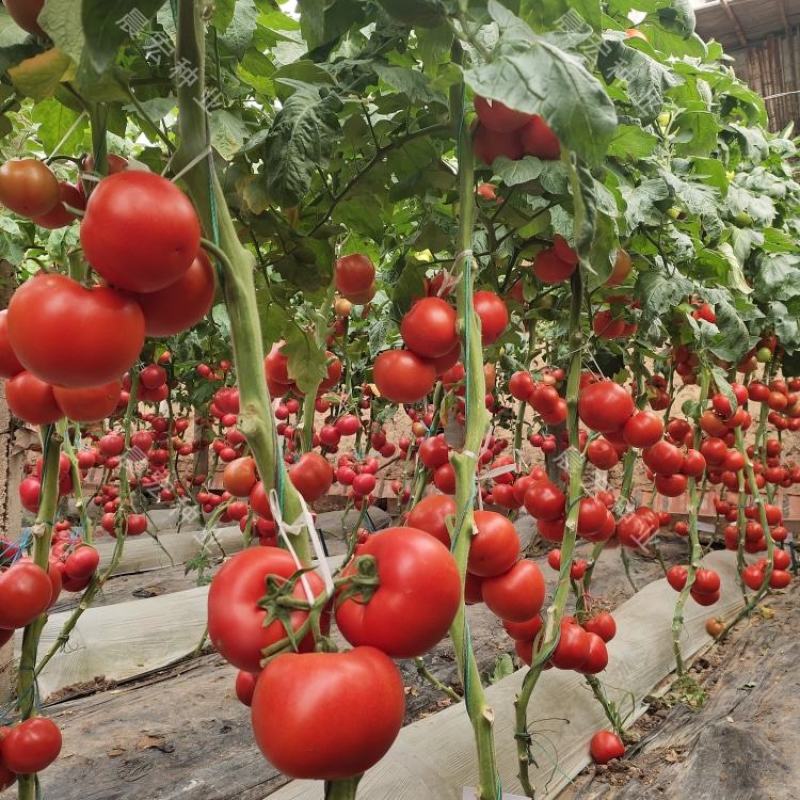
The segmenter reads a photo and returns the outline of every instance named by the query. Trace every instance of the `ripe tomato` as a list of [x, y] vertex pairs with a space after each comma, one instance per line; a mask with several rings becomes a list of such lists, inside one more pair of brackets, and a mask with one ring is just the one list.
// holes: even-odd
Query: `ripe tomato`
[[174, 284], [189, 268], [199, 251], [201, 233], [199, 220], [190, 200], [176, 185], [156, 174], [132, 169], [108, 176], [99, 182], [89, 198], [80, 230], [80, 238], [86, 259], [97, 272], [113, 286], [139, 293], [154, 292]]
[[664, 431], [663, 424], [660, 417], [651, 412], [642, 411], [634, 414], [625, 424], [623, 430], [623, 437], [629, 446], [639, 448], [650, 447], [660, 440]]
[[33, 717], [14, 726], [2, 739], [2, 760], [6, 767], [16, 774], [27, 775], [42, 771], [55, 761], [61, 751], [62, 739], [60, 730], [52, 720], [42, 717]]
[[680, 565], [673, 565], [667, 570], [666, 577], [667, 581], [675, 591], [681, 591], [684, 587], [686, 583], [688, 575], [687, 567]]
[[558, 250], [554, 247], [550, 247], [539, 252], [534, 259], [533, 269], [534, 273], [539, 280], [546, 284], [555, 284], [563, 282], [569, 279], [576, 269], [576, 263], [563, 260], [560, 256]]
[[49, 607], [52, 596], [52, 585], [47, 573], [41, 567], [30, 561], [20, 561], [0, 573], [0, 629], [15, 629], [24, 627], [34, 620]]
[[252, 700], [258, 676], [257, 674], [241, 670], [237, 674], [235, 685], [235, 690], [238, 700], [244, 705], [248, 707], [252, 706]]
[[523, 622], [530, 619], [539, 613], [544, 603], [546, 587], [541, 571], [534, 561], [526, 559], [515, 563], [513, 567], [505, 573], [484, 579], [482, 585], [482, 597], [488, 608], [502, 619], [514, 622]]
[[401, 728], [405, 711], [405, 696], [402, 678], [396, 666], [383, 652], [371, 647], [358, 647], [350, 651], [335, 653], [284, 654], [269, 663], [258, 679], [252, 702], [252, 723], [256, 741], [263, 754], [275, 768], [294, 778], [336, 780], [360, 775], [379, 761], [390, 748]]
[[515, 622], [507, 620], [502, 620], [503, 627], [510, 637], [516, 641], [531, 642], [535, 639], [542, 627], [543, 622], [541, 616], [537, 615], [528, 620], [521, 622]]
[[535, 156], [544, 160], [555, 160], [560, 157], [561, 146], [557, 137], [541, 116], [534, 114], [520, 132], [520, 138], [524, 153]]
[[459, 344], [456, 329], [457, 314], [454, 308], [443, 299], [436, 297], [428, 297], [418, 300], [404, 316], [401, 323], [401, 334], [407, 348], [423, 358], [439, 358], [449, 353]]
[[607, 440], [603, 438], [593, 439], [588, 445], [586, 452], [587, 458], [597, 469], [607, 470], [611, 469], [619, 463], [620, 458], [615, 447]]
[[597, 634], [605, 642], [609, 642], [616, 636], [616, 624], [612, 615], [607, 612], [601, 612], [588, 619], [584, 624], [584, 628], [589, 632]]
[[167, 337], [191, 328], [207, 314], [213, 303], [216, 286], [213, 266], [205, 252], [201, 249], [186, 271], [173, 283], [158, 291], [135, 295], [144, 315], [146, 335], [154, 337]]
[[591, 429], [604, 433], [610, 433], [621, 430], [635, 411], [633, 399], [629, 392], [622, 386], [609, 380], [602, 380], [595, 383], [590, 384], [580, 391], [578, 402], [578, 411], [581, 421]]
[[246, 456], [234, 460], [226, 465], [223, 474], [223, 485], [226, 491], [235, 497], [248, 497], [256, 484], [257, 478], [255, 462], [253, 458]]
[[58, 386], [51, 387], [56, 403], [64, 416], [78, 422], [95, 422], [105, 419], [115, 410], [119, 401], [122, 384], [118, 378], [100, 386], [81, 388], [70, 388]]
[[427, 652], [445, 636], [458, 608], [461, 597], [461, 581], [454, 558], [446, 547], [424, 531], [406, 527], [394, 527], [374, 534], [356, 548], [355, 558], [343, 571], [342, 576], [356, 575], [358, 571], [356, 562], [360, 556], [375, 559], [379, 585], [372, 595], [359, 592], [336, 605], [336, 623], [344, 637], [354, 646], [369, 645], [377, 648], [393, 658], [414, 658]]
[[510, 108], [499, 101], [476, 96], [474, 100], [474, 106], [481, 124], [491, 131], [502, 133], [509, 133], [517, 130], [527, 123], [531, 115]]
[[[286, 629], [280, 621], [274, 620], [265, 626], [267, 611], [257, 605], [266, 593], [267, 576], [272, 576], [282, 584], [298, 570], [293, 559], [287, 551], [274, 547], [256, 547], [241, 552], [225, 562], [212, 581], [208, 597], [208, 622], [209, 636], [215, 648], [227, 661], [240, 669], [258, 673], [261, 668], [262, 650], [286, 637]], [[300, 609], [289, 612], [289, 621], [293, 630], [297, 631], [309, 615], [305, 610]], [[323, 591], [325, 585], [316, 573], [310, 572], [305, 576], [315, 597]], [[300, 600], [307, 600], [302, 581], [298, 580], [290, 596]], [[310, 633], [299, 644], [300, 651], [312, 649], [314, 645], [313, 637]]]
[[678, 497], [682, 495], [686, 492], [688, 479], [686, 475], [682, 474], [665, 475], [659, 474], [655, 475], [654, 483], [656, 490], [661, 495], [669, 497]]
[[432, 390], [436, 377], [436, 371], [432, 364], [407, 350], [389, 350], [378, 354], [373, 365], [373, 377], [380, 394], [395, 403], [413, 403], [422, 399]]
[[511, 160], [519, 160], [523, 155], [523, 148], [518, 132], [503, 133], [491, 130], [479, 123], [473, 131], [473, 150], [476, 157], [484, 164], [491, 166], [497, 157], [503, 156]]
[[420, 444], [419, 451], [419, 458], [423, 465], [429, 469], [436, 469], [449, 461], [449, 447], [443, 436], [438, 435], [427, 438]]
[[97, 386], [119, 378], [136, 361], [144, 341], [144, 318], [141, 310], [134, 300], [107, 287], [86, 288], [63, 275], [39, 273], [16, 291], [10, 302], [8, 312], [8, 331], [11, 344], [21, 363], [39, 378], [53, 384], [71, 387]]
[[0, 378], [11, 378], [23, 371], [24, 368], [17, 358], [11, 346], [8, 334], [8, 313], [7, 309], [3, 309], [0, 313]]
[[622, 741], [618, 735], [610, 731], [599, 731], [593, 735], [590, 744], [590, 753], [592, 758], [596, 763], [605, 764], [614, 759], [623, 758], [625, 754], [625, 747]]
[[580, 535], [590, 535], [595, 533], [601, 529], [606, 523], [608, 511], [604, 503], [599, 499], [595, 497], [585, 497], [580, 500], [577, 530]]
[[580, 669], [581, 673], [594, 675], [603, 671], [608, 663], [608, 652], [604, 640], [597, 634], [587, 631], [589, 642], [587, 656]]
[[406, 521], [407, 526], [425, 531], [450, 548], [450, 537], [446, 524], [448, 516], [454, 521], [457, 510], [456, 504], [452, 497], [442, 494], [434, 494], [424, 498], [414, 506], [407, 516]]
[[525, 494], [524, 503], [527, 511], [538, 520], [553, 521], [562, 517], [565, 510], [566, 496], [557, 486], [548, 480], [543, 480], [532, 485]]
[[0, 202], [10, 210], [30, 218], [40, 216], [49, 213], [59, 201], [59, 182], [47, 165], [37, 159], [27, 158], [7, 161], [0, 168]]
[[94, 574], [100, 562], [100, 556], [98, 552], [94, 547], [85, 544], [81, 544], [70, 553], [65, 560], [63, 566], [65, 576], [70, 579], [75, 580], [79, 580], [89, 578]]
[[375, 268], [368, 256], [356, 253], [344, 256], [336, 261], [335, 268], [335, 284], [338, 292], [353, 303], [360, 304], [368, 302], [374, 294], [375, 284]]
[[33, 425], [42, 425], [55, 422], [64, 416], [55, 399], [52, 386], [26, 371], [22, 371], [6, 382], [5, 389], [7, 402], [10, 410], [17, 417]]
[[326, 494], [332, 485], [333, 479], [333, 470], [329, 462], [321, 454], [314, 452], [307, 452], [288, 470], [289, 478], [295, 487], [307, 502], [313, 502]]
[[44, 37], [45, 33], [37, 22], [38, 16], [42, 9], [44, 4], [44, 0], [6, 0], [4, 4], [8, 13], [17, 25], [24, 30], [39, 37]]
[[643, 450], [643, 459], [646, 465], [654, 472], [660, 475], [673, 475], [681, 472], [684, 461], [684, 457], [680, 450], [674, 445], [665, 440], [661, 440], [652, 446]]
[[571, 618], [561, 620], [559, 641], [551, 658], [553, 665], [560, 669], [580, 670], [587, 661], [591, 644], [590, 635]]
[[514, 564], [519, 556], [520, 542], [513, 523], [506, 517], [499, 513], [481, 510], [473, 512], [477, 534], [471, 539], [467, 570], [480, 577], [491, 577], [507, 572]]
[[491, 344], [502, 335], [509, 323], [509, 315], [505, 302], [496, 294], [490, 291], [478, 291], [473, 294], [473, 304], [475, 312], [480, 319], [481, 327], [481, 336], [483, 345], [487, 346]]
[[83, 194], [74, 186], [66, 182], [59, 182], [59, 200], [51, 210], [45, 214], [33, 217], [34, 224], [49, 229], [55, 229], [64, 227], [72, 222], [76, 217], [65, 208], [65, 204], [73, 208], [80, 209], [85, 209], [85, 199]]

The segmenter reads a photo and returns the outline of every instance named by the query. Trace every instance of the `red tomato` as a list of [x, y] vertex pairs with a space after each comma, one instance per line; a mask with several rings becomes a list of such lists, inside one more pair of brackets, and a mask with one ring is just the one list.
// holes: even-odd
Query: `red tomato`
[[591, 384], [582, 389], [579, 395], [578, 410], [580, 418], [587, 427], [603, 433], [611, 433], [621, 430], [636, 410], [633, 399], [628, 391], [620, 385], [609, 380], [603, 380]]
[[620, 248], [617, 252], [613, 269], [606, 282], [606, 286], [617, 286], [623, 283], [631, 272], [632, 266], [632, 261], [630, 256], [625, 250]]
[[623, 436], [627, 444], [632, 447], [641, 448], [649, 447], [657, 443], [662, 437], [664, 430], [661, 418], [652, 412], [643, 411], [634, 414], [625, 424], [623, 430]]
[[584, 536], [593, 534], [600, 530], [606, 523], [608, 511], [604, 503], [599, 499], [595, 497], [585, 497], [580, 500], [577, 530], [579, 534]]
[[99, 182], [90, 196], [80, 230], [80, 238], [86, 259], [99, 274], [114, 286], [134, 292], [146, 293], [164, 289], [179, 280], [192, 263], [199, 251], [201, 233], [199, 220], [190, 200], [174, 183], [154, 173], [130, 170], [108, 176]]
[[248, 497], [256, 484], [257, 479], [255, 462], [253, 458], [246, 456], [234, 460], [226, 465], [223, 474], [223, 487], [235, 497]]
[[102, 420], [111, 415], [117, 406], [122, 388], [121, 380], [117, 379], [100, 386], [81, 388], [70, 388], [53, 385], [52, 390], [55, 400], [63, 415], [76, 422], [96, 422]]
[[523, 622], [538, 614], [544, 603], [546, 589], [542, 574], [538, 566], [534, 561], [526, 559], [516, 562], [513, 567], [504, 574], [484, 579], [482, 585], [482, 597], [488, 608], [502, 619], [514, 622]]
[[42, 771], [55, 761], [61, 751], [62, 739], [60, 730], [52, 720], [42, 717], [33, 717], [11, 728], [2, 740], [2, 760], [6, 767], [16, 774], [28, 775]]
[[646, 465], [654, 472], [660, 475], [674, 475], [681, 472], [684, 461], [684, 457], [680, 450], [674, 445], [665, 440], [661, 440], [652, 446], [643, 451], [643, 459]]
[[288, 471], [291, 482], [307, 502], [312, 502], [327, 494], [333, 482], [333, 470], [329, 462], [319, 453], [307, 452]]
[[420, 656], [432, 648], [445, 636], [458, 608], [461, 598], [461, 581], [454, 558], [446, 547], [424, 531], [406, 527], [394, 527], [374, 534], [356, 549], [355, 558], [343, 571], [343, 576], [357, 575], [357, 558], [370, 556], [375, 560], [379, 584], [372, 595], [361, 592], [336, 605], [336, 623], [344, 636], [353, 646], [366, 645], [374, 646], [393, 658], [410, 658]]
[[596, 763], [605, 764], [614, 759], [623, 758], [625, 754], [625, 747], [622, 741], [618, 735], [610, 731], [598, 731], [592, 738], [590, 744], [590, 751], [592, 758]]
[[523, 155], [523, 149], [518, 132], [502, 133], [493, 131], [479, 123], [473, 131], [473, 150], [476, 157], [484, 164], [491, 166], [497, 157], [503, 156], [512, 160], [519, 160]]
[[34, 224], [49, 229], [55, 229], [64, 227], [72, 222], [76, 217], [65, 208], [65, 204], [77, 209], [85, 209], [85, 199], [83, 193], [74, 186], [66, 182], [59, 182], [59, 200], [51, 210], [45, 214], [33, 217]]
[[541, 616], [537, 615], [528, 620], [521, 622], [517, 622], [506, 620], [502, 620], [502, 625], [510, 637], [516, 641], [531, 642], [535, 639], [542, 627], [542, 621]]
[[510, 108], [499, 101], [476, 96], [474, 100], [474, 106], [481, 124], [491, 131], [502, 133], [510, 133], [519, 129], [529, 121], [531, 115]]
[[65, 576], [73, 580], [79, 580], [89, 578], [94, 574], [100, 562], [100, 556], [98, 552], [93, 546], [82, 544], [69, 554], [64, 562], [64, 572]]
[[240, 670], [237, 674], [235, 685], [235, 690], [238, 700], [247, 707], [251, 706], [257, 680], [259, 676], [258, 674]]
[[610, 641], [616, 636], [616, 624], [612, 615], [607, 612], [602, 612], [591, 617], [585, 622], [583, 627], [589, 632], [597, 634], [605, 643]]
[[603, 438], [593, 439], [588, 445], [586, 452], [587, 458], [597, 469], [609, 470], [619, 463], [620, 458], [615, 447], [607, 440]]
[[406, 523], [409, 527], [416, 528], [424, 531], [437, 539], [449, 548], [451, 542], [446, 523], [448, 516], [454, 522], [457, 511], [456, 503], [451, 496], [440, 494], [434, 494], [424, 498], [414, 506], [407, 516]]
[[0, 378], [11, 378], [20, 373], [24, 368], [17, 358], [11, 346], [8, 333], [8, 313], [7, 309], [0, 310]]
[[31, 372], [23, 371], [6, 382], [5, 390], [8, 407], [15, 416], [33, 425], [43, 425], [55, 422], [64, 416], [56, 401], [52, 386], [36, 377]]
[[9, 160], [0, 167], [0, 202], [10, 210], [30, 218], [40, 216], [51, 211], [59, 201], [59, 182], [47, 165], [37, 159], [27, 158]]
[[432, 390], [436, 377], [436, 371], [432, 364], [407, 350], [389, 350], [378, 354], [373, 365], [373, 378], [381, 395], [395, 403], [413, 403], [422, 399]]
[[576, 268], [576, 263], [563, 260], [560, 256], [556, 247], [550, 247], [539, 252], [535, 257], [533, 267], [534, 273], [539, 280], [546, 284], [557, 284], [568, 280], [574, 272]]
[[439, 358], [448, 354], [459, 344], [456, 328], [457, 315], [455, 309], [444, 300], [438, 297], [426, 297], [417, 301], [403, 317], [400, 330], [407, 348], [422, 358]]
[[34, 477], [27, 477], [20, 482], [19, 489], [19, 494], [21, 503], [24, 508], [32, 513], [37, 513], [39, 508], [41, 485], [41, 481]]
[[362, 304], [369, 301], [374, 294], [375, 268], [368, 256], [356, 253], [344, 256], [336, 261], [335, 268], [335, 283], [337, 291], [346, 298], [357, 304]]
[[590, 635], [571, 618], [561, 620], [559, 641], [551, 658], [553, 665], [560, 669], [580, 670], [587, 661], [591, 644]]
[[23, 628], [34, 620], [49, 607], [52, 596], [52, 585], [47, 572], [31, 561], [20, 561], [0, 573], [0, 628], [9, 629]]
[[17, 25], [24, 30], [39, 37], [45, 37], [45, 33], [37, 22], [38, 16], [42, 9], [44, 4], [44, 0], [5, 0], [4, 4], [8, 13]]
[[477, 534], [472, 536], [467, 567], [468, 571], [480, 577], [491, 577], [505, 573], [513, 566], [519, 556], [520, 542], [514, 524], [506, 517], [494, 511], [474, 511], [474, 517]]
[[119, 378], [136, 361], [144, 341], [144, 317], [136, 301], [109, 288], [97, 286], [88, 289], [63, 275], [39, 273], [16, 291], [10, 302], [8, 312], [8, 329], [10, 342], [21, 363], [39, 378], [53, 384], [71, 387], [97, 386]]
[[682, 495], [686, 492], [688, 479], [686, 475], [682, 474], [667, 475], [655, 474], [654, 483], [657, 492], [663, 496], [672, 497], [678, 497]]
[[423, 465], [429, 469], [436, 469], [444, 464], [448, 463], [449, 457], [449, 447], [443, 436], [433, 436], [422, 441], [419, 448], [419, 458]]
[[524, 503], [527, 511], [538, 520], [553, 521], [559, 519], [564, 515], [566, 500], [564, 492], [547, 479], [534, 484], [525, 492]]
[[532, 155], [545, 160], [555, 160], [560, 158], [561, 148], [560, 142], [553, 131], [539, 115], [533, 115], [530, 120], [520, 131], [521, 143], [525, 154]]
[[186, 271], [173, 283], [158, 291], [135, 295], [144, 315], [146, 334], [152, 337], [167, 337], [191, 328], [208, 313], [213, 303], [216, 287], [214, 269], [206, 253], [201, 249]]
[[[274, 620], [265, 626], [267, 611], [257, 605], [266, 593], [266, 578], [272, 575], [278, 583], [283, 583], [297, 571], [294, 559], [287, 551], [274, 547], [257, 547], [243, 551], [225, 562], [212, 581], [208, 597], [208, 623], [209, 637], [215, 648], [227, 661], [240, 669], [257, 673], [261, 670], [262, 650], [286, 638], [286, 630], [280, 621]], [[289, 619], [293, 630], [297, 631], [309, 615], [305, 610], [300, 609], [289, 612]], [[316, 573], [306, 573], [306, 578], [315, 597], [323, 591], [323, 582]], [[307, 599], [302, 580], [298, 580], [290, 596], [303, 601]], [[313, 637], [310, 633], [299, 645], [301, 650], [313, 649]]]
[[484, 346], [490, 345], [502, 335], [509, 323], [509, 315], [505, 302], [496, 294], [490, 291], [478, 291], [473, 294], [473, 304], [475, 312], [480, 320], [482, 342]]
[[671, 587], [676, 591], [681, 591], [686, 584], [688, 574], [687, 567], [680, 565], [672, 565], [667, 571], [666, 578]]
[[589, 642], [587, 656], [580, 669], [584, 674], [597, 674], [605, 669], [608, 663], [608, 652], [604, 640], [597, 634], [587, 631]]
[[252, 723], [256, 742], [269, 763], [289, 777], [322, 780], [336, 780], [360, 775], [379, 761], [390, 748], [401, 728], [405, 711], [405, 695], [402, 677], [393, 662], [383, 652], [371, 647], [358, 647], [350, 651], [338, 653], [284, 654], [270, 662], [258, 679], [252, 702]]

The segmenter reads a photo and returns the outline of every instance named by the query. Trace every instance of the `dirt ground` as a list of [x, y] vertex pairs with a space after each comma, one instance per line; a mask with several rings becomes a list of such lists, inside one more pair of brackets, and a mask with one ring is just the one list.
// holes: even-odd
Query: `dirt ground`
[[715, 646], [696, 661], [691, 671], [692, 685], [671, 688], [664, 696], [653, 698], [648, 712], [631, 731], [640, 741], [629, 749], [627, 758], [606, 767], [589, 767], [559, 796], [559, 800], [793, 800], [800, 795], [800, 767], [796, 755], [800, 746], [800, 732], [794, 713], [800, 678], [797, 667], [800, 656], [800, 640], [795, 636], [797, 616], [800, 612], [800, 593], [796, 588], [769, 598], [761, 612], [739, 625], [725, 642]]

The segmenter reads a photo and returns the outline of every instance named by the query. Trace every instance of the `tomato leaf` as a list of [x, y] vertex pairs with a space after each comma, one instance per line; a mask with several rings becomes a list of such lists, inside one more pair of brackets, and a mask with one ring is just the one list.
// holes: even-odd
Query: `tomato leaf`
[[133, 35], [141, 31], [164, 3], [164, 0], [115, 0], [112, 4], [105, 0], [82, 0], [81, 16], [87, 48], [92, 65], [99, 72], [103, 72], [114, 61], [119, 47]]
[[72, 59], [76, 64], [80, 62], [85, 42], [80, 15], [75, 13], [75, 3], [71, 0], [47, 0], [37, 19], [38, 23], [48, 34], [58, 48]]
[[315, 393], [327, 372], [327, 358], [325, 349], [318, 344], [314, 336], [295, 325], [290, 325], [286, 333], [286, 343], [281, 350], [288, 358], [288, 373], [303, 393]]
[[45, 52], [34, 56], [23, 61], [17, 65], [8, 69], [8, 74], [17, 90], [22, 94], [37, 100], [53, 95], [60, 84], [71, 64], [71, 59], [57, 48], [53, 48]]

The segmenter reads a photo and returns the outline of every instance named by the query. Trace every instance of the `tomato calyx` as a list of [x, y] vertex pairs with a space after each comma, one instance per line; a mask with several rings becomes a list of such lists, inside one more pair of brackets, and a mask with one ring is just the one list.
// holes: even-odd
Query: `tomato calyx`
[[361, 604], [368, 604], [380, 585], [379, 572], [376, 558], [372, 555], [357, 555], [352, 563], [357, 571], [336, 582], [337, 588], [336, 602], [338, 606], [350, 598]]

